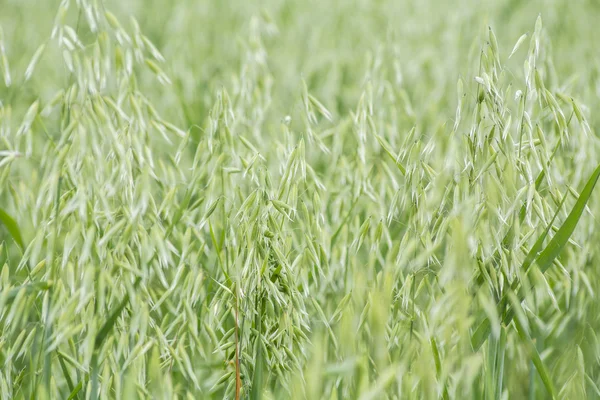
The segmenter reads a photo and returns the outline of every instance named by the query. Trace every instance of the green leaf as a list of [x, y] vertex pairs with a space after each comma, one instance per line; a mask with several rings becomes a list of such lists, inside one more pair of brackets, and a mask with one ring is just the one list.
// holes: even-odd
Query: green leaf
[[478, 326], [475, 330], [471, 337], [471, 344], [474, 351], [478, 351], [481, 346], [485, 341], [488, 337], [491, 332], [491, 324], [488, 318], [485, 318]]
[[[124, 308], [128, 305], [129, 301], [129, 293], [127, 292], [121, 302], [116, 308], [98, 332], [95, 339], [95, 349], [99, 348], [115, 324], [117, 319], [121, 314]], [[138, 286], [142, 279], [139, 276], [134, 283], [133, 287], [134, 289]]]
[[0, 207], [0, 220], [6, 227], [16, 243], [17, 243], [22, 250], [24, 250], [24, 245], [20, 231], [19, 227], [13, 218], [2, 209]]
[[263, 346], [259, 342], [263, 339], [260, 335], [256, 340], [257, 353], [255, 362], [255, 366], [252, 383], [252, 388], [250, 396], [250, 400], [261, 400], [263, 392], [263, 369], [264, 357], [262, 352]]
[[591, 176], [570, 213], [567, 218], [554, 236], [550, 242], [539, 256], [536, 261], [542, 273], [548, 269], [559, 254], [570, 238], [581, 216], [597, 182], [600, 176], [600, 164]]
[[82, 380], [80, 380], [76, 387], [72, 390], [67, 400], [72, 400], [78, 397], [78, 393], [80, 392], [83, 387], [83, 384], [86, 379], [88, 379], [89, 374], [86, 374], [86, 378], [85, 376]]

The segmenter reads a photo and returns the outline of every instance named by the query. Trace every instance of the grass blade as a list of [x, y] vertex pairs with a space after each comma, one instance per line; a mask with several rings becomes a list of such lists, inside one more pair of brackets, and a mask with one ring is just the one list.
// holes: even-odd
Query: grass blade
[[69, 390], [73, 393], [75, 389], [70, 375], [68, 371], [63, 358], [59, 351], [57, 354], [59, 361], [60, 366], [68, 386]]
[[250, 400], [261, 400], [263, 392], [263, 365], [264, 361], [263, 350], [263, 346], [259, 343], [263, 338], [259, 336], [257, 339], [257, 353], [256, 357], [254, 373], [252, 383], [252, 388], [250, 396]]
[[0, 207], [0, 221], [4, 224], [16, 243], [17, 243], [22, 250], [24, 250], [24, 245], [20, 231], [19, 227], [14, 219]]
[[589, 179], [572, 210], [557, 232], [546, 247], [539, 256], [536, 261], [543, 274], [552, 264], [563, 248], [569, 240], [590, 198], [596, 184], [600, 176], [600, 164]]
[[72, 390], [67, 400], [72, 400], [78, 398], [78, 395], [81, 390], [83, 387], [84, 381], [88, 380], [89, 374], [85, 374], [87, 375], [81, 380], [79, 382], [76, 387]]
[[[94, 346], [97, 350], [102, 344], [111, 330], [114, 326], [118, 318], [121, 314], [124, 308], [128, 305], [129, 301], [129, 292], [127, 292], [119, 305], [114, 310], [98, 332], [96, 336]], [[139, 276], [134, 283], [133, 286], [134, 290], [138, 286], [142, 279]]]

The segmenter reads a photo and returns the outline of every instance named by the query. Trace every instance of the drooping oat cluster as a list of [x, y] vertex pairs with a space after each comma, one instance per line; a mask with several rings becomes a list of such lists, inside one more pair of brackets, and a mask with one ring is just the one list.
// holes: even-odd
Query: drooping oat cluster
[[[600, 317], [595, 296], [600, 287], [596, 182], [600, 175], [596, 119], [591, 108], [600, 104], [600, 67], [589, 38], [580, 36], [600, 13], [592, 4], [577, 12], [578, 24], [564, 23], [567, 1], [553, 0], [554, 12], [536, 3], [480, 6], [426, 0], [414, 6], [392, 1], [239, 1], [206, 2], [69, 0], [42, 2], [7, 0], [0, 8], [0, 399], [174, 399], [415, 399], [600, 398]], [[499, 40], [490, 26], [499, 26]]]

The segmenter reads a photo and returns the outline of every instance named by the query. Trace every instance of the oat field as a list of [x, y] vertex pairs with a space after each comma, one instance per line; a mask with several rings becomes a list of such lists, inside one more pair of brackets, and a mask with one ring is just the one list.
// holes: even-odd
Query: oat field
[[302, 0], [0, 0], [0, 399], [306, 399], [600, 399], [600, 189], [595, 189], [600, 173], [600, 55], [597, 38], [600, 4], [594, 0], [502, 1]]

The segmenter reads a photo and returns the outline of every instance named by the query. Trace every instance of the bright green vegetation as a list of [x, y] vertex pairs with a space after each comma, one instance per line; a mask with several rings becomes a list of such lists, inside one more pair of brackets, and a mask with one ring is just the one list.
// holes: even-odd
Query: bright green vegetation
[[599, 156], [600, 64], [596, 36], [600, 7], [593, 1], [476, 2], [357, 0], [317, 1], [82, 0], [62, 1], [2, 0], [0, 4], [0, 399], [497, 399], [600, 398], [600, 231]]

